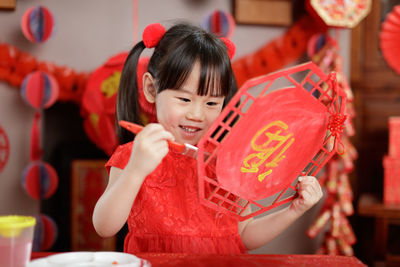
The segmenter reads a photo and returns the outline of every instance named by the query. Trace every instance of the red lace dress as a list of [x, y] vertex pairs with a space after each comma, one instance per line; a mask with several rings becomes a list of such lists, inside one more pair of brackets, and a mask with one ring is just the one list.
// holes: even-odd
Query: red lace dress
[[[124, 251], [129, 253], [156, 252], [210, 254], [238, 254], [247, 253], [238, 233], [238, 221], [232, 218], [217, 212], [199, 203], [198, 191], [197, 168], [196, 160], [170, 151], [153, 173], [146, 177], [131, 210], [127, 222], [130, 231], [125, 238]], [[133, 142], [130, 142], [117, 148], [106, 165], [107, 169], [113, 166], [123, 169], [126, 165], [130, 156]]]

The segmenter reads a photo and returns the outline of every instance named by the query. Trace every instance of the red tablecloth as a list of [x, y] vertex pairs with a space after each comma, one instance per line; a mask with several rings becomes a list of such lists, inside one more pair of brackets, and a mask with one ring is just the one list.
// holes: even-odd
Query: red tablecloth
[[[238, 255], [204, 255], [182, 254], [152, 253], [147, 253], [143, 254], [137, 254], [138, 257], [148, 260], [152, 265], [152, 267], [206, 267], [214, 266], [223, 267], [263, 267], [267, 266], [282, 267], [313, 267], [317, 266], [326, 267], [345, 267], [349, 266], [354, 267], [367, 267], [361, 261], [354, 257], [322, 255], [258, 255], [254, 254]], [[55, 253], [41, 252], [32, 252], [32, 259], [44, 257]]]

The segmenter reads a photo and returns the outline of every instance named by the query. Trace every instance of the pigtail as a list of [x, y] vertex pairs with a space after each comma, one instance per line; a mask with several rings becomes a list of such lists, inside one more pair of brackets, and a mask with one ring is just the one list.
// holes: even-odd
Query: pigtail
[[134, 46], [130, 52], [124, 64], [121, 76], [118, 92], [116, 107], [116, 122], [117, 136], [120, 144], [127, 143], [133, 139], [133, 134], [119, 126], [118, 121], [120, 120], [124, 120], [140, 124], [143, 124], [140, 118], [140, 108], [139, 104], [138, 93], [137, 68], [139, 59], [142, 52], [145, 48], [143, 41], [141, 41]]

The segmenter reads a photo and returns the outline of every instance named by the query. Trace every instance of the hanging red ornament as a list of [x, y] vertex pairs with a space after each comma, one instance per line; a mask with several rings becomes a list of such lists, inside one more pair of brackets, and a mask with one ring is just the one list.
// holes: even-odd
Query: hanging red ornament
[[44, 42], [50, 38], [54, 31], [54, 19], [52, 14], [46, 7], [42, 6], [35, 6], [37, 7], [32, 7], [27, 10], [23, 15], [21, 21], [21, 25], [22, 31], [25, 37], [30, 41], [35, 43], [39, 43]]
[[45, 251], [50, 249], [53, 245], [58, 235], [58, 229], [57, 225], [54, 220], [50, 217], [46, 215], [42, 214], [35, 216], [36, 218], [36, 223], [34, 233], [34, 238], [32, 246], [32, 251]]
[[325, 25], [329, 27], [353, 28], [363, 19], [367, 16], [370, 11], [372, 0], [349, 0], [345, 1], [341, 0], [306, 0], [306, 7], [309, 13], [315, 17], [318, 21]]
[[118, 144], [117, 138], [115, 133], [114, 118], [115, 107], [119, 82], [123, 66], [128, 53], [124, 52], [112, 57], [103, 65], [93, 72], [88, 79], [82, 99], [81, 112], [84, 119], [84, 128], [90, 139], [100, 148], [106, 153], [110, 155]]
[[231, 14], [227, 12], [219, 10], [215, 10], [210, 14], [203, 18], [201, 25], [204, 29], [215, 34], [216, 35], [220, 37], [224, 37], [228, 38], [231, 37], [235, 29], [235, 22]]
[[46, 199], [53, 195], [56, 190], [58, 186], [58, 176], [56, 172], [52, 166], [42, 161], [32, 161], [24, 170], [22, 176], [22, 185], [25, 190], [29, 196], [37, 200], [42, 199]]
[[8, 160], [10, 147], [9, 146], [9, 141], [7, 136], [3, 128], [0, 125], [0, 172], [2, 171], [7, 163]]
[[59, 92], [59, 88], [58, 83], [55, 78], [51, 75], [47, 73], [40, 71], [36, 71], [29, 74], [23, 81], [21, 89], [21, 94], [24, 100], [35, 109], [47, 108], [54, 104], [57, 99]]

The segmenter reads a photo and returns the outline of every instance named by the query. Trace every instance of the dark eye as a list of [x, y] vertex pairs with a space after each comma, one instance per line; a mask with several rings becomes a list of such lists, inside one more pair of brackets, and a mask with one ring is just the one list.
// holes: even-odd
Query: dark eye
[[178, 97], [179, 100], [185, 102], [190, 102], [190, 99], [181, 97]]
[[207, 105], [211, 106], [215, 106], [219, 104], [216, 102], [207, 102]]

